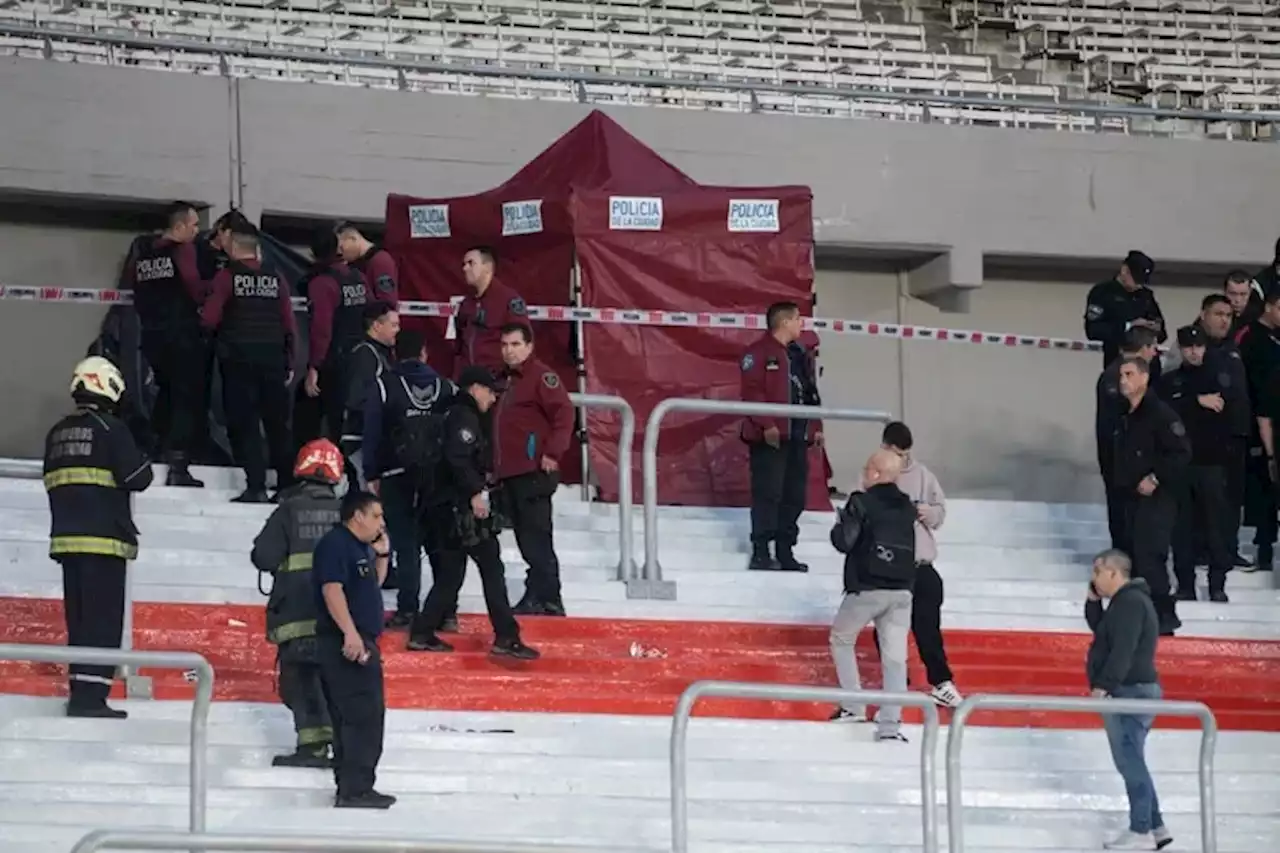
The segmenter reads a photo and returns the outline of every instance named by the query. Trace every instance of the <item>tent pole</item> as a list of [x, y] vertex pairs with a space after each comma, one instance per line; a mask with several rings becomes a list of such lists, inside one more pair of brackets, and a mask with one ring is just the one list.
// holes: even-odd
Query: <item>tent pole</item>
[[[589, 502], [591, 497], [589, 454], [587, 435], [587, 410], [584, 406], [577, 411], [580, 421], [580, 445], [582, 478], [581, 487], [581, 497], [584, 502]], [[585, 329], [583, 321], [579, 320], [575, 322], [576, 353], [575, 360], [578, 394], [587, 394], [587, 380], [585, 366]], [[571, 297], [575, 307], [583, 307], [581, 280], [581, 271], [575, 249], [573, 264], [571, 271]]]

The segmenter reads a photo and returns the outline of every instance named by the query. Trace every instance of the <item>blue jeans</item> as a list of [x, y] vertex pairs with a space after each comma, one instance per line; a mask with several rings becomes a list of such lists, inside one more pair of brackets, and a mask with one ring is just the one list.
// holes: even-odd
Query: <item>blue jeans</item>
[[[1130, 831], [1145, 834], [1164, 826], [1156, 792], [1145, 758], [1145, 741], [1154, 719], [1151, 715], [1109, 714], [1104, 717], [1104, 725], [1114, 763], [1124, 782], [1130, 808]], [[1162, 690], [1158, 683], [1145, 684], [1119, 686], [1112, 694], [1115, 698], [1134, 699], [1162, 699]]]

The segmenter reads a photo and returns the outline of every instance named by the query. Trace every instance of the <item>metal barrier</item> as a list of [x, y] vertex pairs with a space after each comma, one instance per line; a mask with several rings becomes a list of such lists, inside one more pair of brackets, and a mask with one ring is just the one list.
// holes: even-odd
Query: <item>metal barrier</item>
[[[257, 851], [265, 853], [599, 853], [602, 845], [588, 846], [482, 843], [459, 841], [435, 841], [416, 839], [384, 839], [360, 837], [352, 833], [342, 837], [325, 836], [212, 833], [185, 834], [161, 831], [123, 831], [99, 830], [87, 834], [72, 848], [71, 853], [94, 853], [101, 850], [135, 850], [168, 851], [198, 848], [202, 851]], [[625, 848], [608, 845], [608, 849], [614, 853], [658, 853], [650, 848]]]
[[[625, 399], [619, 396], [570, 393], [569, 397], [576, 407], [586, 409], [593, 407], [620, 411], [622, 420], [618, 444], [618, 500], [620, 529], [619, 542], [619, 561], [617, 571], [617, 580], [629, 582], [637, 575], [637, 568], [633, 555], [632, 458], [636, 420], [633, 408]], [[583, 487], [584, 499], [589, 499], [589, 488], [586, 466], [583, 468]]]
[[961, 765], [961, 753], [965, 728], [969, 717], [975, 710], [982, 709], [1095, 712], [1101, 714], [1143, 714], [1171, 716], [1196, 717], [1201, 721], [1203, 733], [1200, 748], [1198, 769], [1201, 810], [1202, 853], [1217, 853], [1215, 790], [1213, 774], [1213, 760], [1218, 728], [1215, 716], [1207, 706], [1199, 702], [1113, 698], [1000, 695], [980, 694], [968, 697], [954, 710], [949, 729], [946, 761], [947, 819], [950, 853], [963, 853], [963, 815]]
[[921, 772], [923, 853], [939, 853], [938, 838], [936, 759], [939, 719], [937, 708], [931, 698], [921, 693], [898, 693], [868, 690], [846, 690], [841, 688], [712, 681], [698, 681], [689, 686], [681, 696], [674, 712], [670, 748], [672, 815], [672, 853], [688, 853], [687, 762], [687, 733], [693, 707], [702, 697], [725, 697], [785, 701], [838, 703], [847, 700], [874, 704], [921, 708], [925, 712], [921, 751]]
[[41, 645], [0, 644], [0, 661], [26, 661], [40, 663], [69, 664], [74, 663], [110, 666], [125, 666], [194, 671], [197, 679], [190, 726], [191, 743], [190, 754], [190, 791], [189, 796], [190, 826], [191, 832], [203, 832], [206, 824], [207, 788], [208, 715], [212, 701], [215, 672], [207, 659], [195, 652], [165, 651], [127, 651], [111, 649]]
[[680, 411], [717, 414], [776, 416], [789, 418], [887, 422], [894, 416], [882, 411], [834, 408], [696, 398], [666, 398], [656, 405], [647, 419], [642, 458], [643, 469], [644, 527], [645, 558], [641, 578], [628, 584], [628, 598], [676, 599], [675, 582], [664, 581], [658, 553], [657, 510], [658, 506], [657, 467], [657, 452], [661, 423], [667, 414]]

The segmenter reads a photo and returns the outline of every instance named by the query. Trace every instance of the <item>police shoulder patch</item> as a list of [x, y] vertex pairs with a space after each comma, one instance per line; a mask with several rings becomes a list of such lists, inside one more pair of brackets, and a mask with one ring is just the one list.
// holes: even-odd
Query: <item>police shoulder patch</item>
[[1229, 357], [1233, 358], [1237, 360], [1241, 360], [1241, 356], [1238, 350], [1232, 349], [1229, 353]]
[[396, 286], [394, 281], [390, 275], [382, 274], [376, 281], [376, 288], [380, 293], [388, 295], [394, 293]]
[[747, 372], [751, 370], [754, 365], [754, 357], [752, 353], [748, 352], [743, 357], [741, 361], [741, 368], [743, 372]]
[[559, 387], [560, 381], [558, 374], [552, 371], [546, 371], [542, 377], [542, 382], [547, 388], [552, 389]]
[[458, 430], [458, 436], [464, 444], [470, 444], [474, 443], [476, 437], [473, 431], [465, 427], [463, 427]]
[[1179, 420], [1176, 419], [1171, 422], [1170, 427], [1171, 432], [1176, 436], [1183, 437], [1187, 434], [1183, 423]]
[[1100, 305], [1093, 303], [1088, 303], [1086, 310], [1086, 317], [1088, 320], [1095, 321], [1101, 318], [1105, 313], [1105, 309]]
[[508, 304], [509, 312], [514, 315], [519, 316], [527, 316], [527, 307], [524, 301], [521, 297], [517, 296], [511, 299]]

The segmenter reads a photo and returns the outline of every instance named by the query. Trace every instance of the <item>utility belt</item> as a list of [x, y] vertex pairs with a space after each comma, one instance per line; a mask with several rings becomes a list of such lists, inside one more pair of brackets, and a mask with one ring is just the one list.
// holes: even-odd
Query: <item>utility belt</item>
[[510, 526], [509, 521], [497, 503], [491, 501], [490, 512], [486, 518], [482, 519], [477, 518], [469, 505], [455, 505], [449, 508], [452, 512], [450, 537], [463, 548], [471, 548], [488, 539], [497, 537], [504, 527]]

